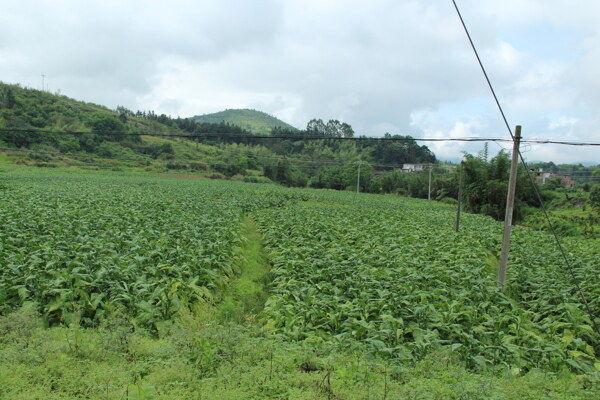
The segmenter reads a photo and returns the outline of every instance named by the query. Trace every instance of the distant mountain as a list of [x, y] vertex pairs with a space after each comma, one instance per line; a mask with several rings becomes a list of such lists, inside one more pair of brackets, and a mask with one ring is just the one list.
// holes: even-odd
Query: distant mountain
[[266, 113], [260, 111], [248, 109], [229, 109], [224, 111], [196, 116], [191, 118], [197, 122], [214, 123], [219, 123], [224, 122], [241, 127], [255, 134], [269, 134], [272, 128], [278, 127], [287, 129], [296, 130], [294, 127]]

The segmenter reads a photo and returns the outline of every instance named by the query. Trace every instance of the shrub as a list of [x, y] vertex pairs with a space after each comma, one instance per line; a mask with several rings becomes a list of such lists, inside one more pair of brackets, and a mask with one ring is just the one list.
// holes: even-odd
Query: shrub
[[270, 183], [274, 183], [269, 178], [262, 176], [248, 176], [244, 177], [243, 181], [249, 183], [261, 183], [265, 184]]
[[590, 191], [589, 200], [593, 208], [597, 210], [600, 210], [600, 184], [596, 184]]

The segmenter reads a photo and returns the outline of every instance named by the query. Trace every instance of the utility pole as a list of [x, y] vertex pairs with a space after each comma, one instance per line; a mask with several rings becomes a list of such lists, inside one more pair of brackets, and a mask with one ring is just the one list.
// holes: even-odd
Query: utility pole
[[510, 173], [504, 224], [503, 238], [498, 277], [498, 284], [501, 290], [504, 290], [507, 272], [507, 266], [509, 251], [513, 212], [517, 174], [519, 151], [519, 146], [521, 138], [521, 126], [517, 125], [515, 128], [515, 134], [513, 140], [513, 147]]
[[360, 189], [360, 171], [362, 163], [362, 161], [355, 162], [358, 164], [357, 184], [356, 192], [359, 193]]
[[431, 200], [431, 184], [432, 172], [433, 164], [430, 164], [429, 173], [428, 193], [428, 200]]
[[462, 192], [463, 170], [463, 162], [461, 162], [458, 168], [459, 168], [459, 175], [458, 194], [458, 198], [457, 211], [455, 228], [455, 232], [459, 232], [460, 224], [461, 205], [462, 201]]

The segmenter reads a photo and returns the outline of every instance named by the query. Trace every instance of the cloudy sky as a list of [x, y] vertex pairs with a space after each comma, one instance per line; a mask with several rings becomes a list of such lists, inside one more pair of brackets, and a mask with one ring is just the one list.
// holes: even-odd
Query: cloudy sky
[[[450, 0], [317, 0], [67, 1], [2, 0], [0, 7], [0, 81], [41, 89], [43, 73], [48, 90], [114, 108], [119, 105], [135, 110], [148, 110], [185, 117], [233, 108], [252, 108], [264, 111], [302, 129], [311, 118], [337, 119], [350, 123], [360, 135], [379, 136], [386, 132], [423, 137], [509, 137]], [[537, 138], [600, 142], [600, 3], [596, 0], [457, 0], [511, 125], [522, 124], [525, 138]], [[600, 162], [600, 147], [525, 146], [526, 159], [562, 162]], [[477, 152], [483, 144], [428, 143], [439, 159], [459, 159], [462, 151]], [[501, 146], [490, 144], [492, 154]]]

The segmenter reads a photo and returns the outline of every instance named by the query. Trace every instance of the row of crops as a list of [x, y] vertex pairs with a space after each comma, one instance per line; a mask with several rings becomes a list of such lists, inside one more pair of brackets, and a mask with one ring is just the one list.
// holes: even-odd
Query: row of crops
[[419, 200], [335, 192], [295, 190], [234, 182], [158, 178], [147, 175], [14, 169], [0, 174], [0, 316], [26, 303], [33, 303], [51, 325], [76, 314], [83, 325], [98, 326], [108, 314], [121, 313], [139, 325], [152, 328], [197, 303], [217, 302], [231, 279], [239, 272], [243, 240], [242, 217], [251, 215], [262, 233], [274, 278], [264, 312], [271, 326], [288, 339], [331, 343], [351, 347], [360, 344], [396, 360], [416, 360], [442, 348], [457, 355], [471, 368], [561, 369], [566, 367], [586, 373], [600, 368], [597, 358], [599, 341], [572, 281], [573, 275], [581, 284], [593, 312], [600, 316], [600, 262], [598, 241], [566, 242], [566, 247], [573, 261], [572, 272], [565, 269], [550, 237], [524, 228], [515, 228], [507, 293], [496, 289], [497, 252], [500, 246], [500, 224], [484, 216], [464, 215], [461, 233], [455, 234], [453, 207]]
[[2, 174], [0, 212], [0, 313], [14, 309], [26, 302], [35, 302], [50, 324], [59, 322], [69, 315], [77, 315], [85, 325], [98, 325], [106, 313], [121, 312], [132, 318], [136, 324], [151, 327], [158, 322], [171, 319], [181, 308], [197, 302], [216, 300], [238, 268], [242, 239], [240, 226], [242, 215], [253, 208], [280, 205], [289, 200], [290, 194], [272, 190], [266, 191], [254, 187], [241, 191], [229, 184], [180, 180], [77, 173], [30, 173]]
[[[324, 193], [318, 202], [291, 204], [283, 208], [258, 210], [255, 215], [263, 229], [275, 276], [273, 294], [265, 307], [272, 324], [290, 338], [315, 341], [333, 341], [350, 346], [355, 342], [368, 343], [378, 351], [396, 358], [415, 360], [443, 345], [460, 356], [470, 368], [483, 368], [493, 366], [527, 369], [538, 368], [557, 370], [567, 365], [579, 371], [592, 371], [599, 368], [594, 347], [599, 344], [588, 317], [549, 237], [526, 229], [516, 229], [511, 256], [510, 290], [505, 294], [496, 288], [497, 251], [500, 247], [500, 224], [488, 218], [474, 215], [465, 215], [461, 234], [454, 233], [454, 213], [445, 206], [407, 199], [398, 200], [364, 195], [354, 199], [347, 194]], [[568, 247], [576, 251], [575, 273], [591, 300], [591, 308], [600, 314], [600, 263], [597, 247], [569, 242]]]

